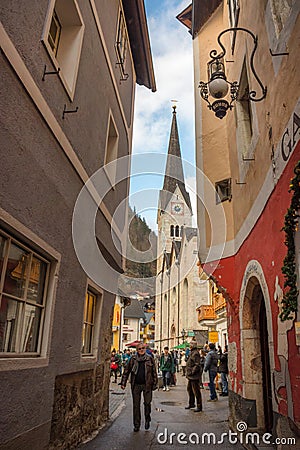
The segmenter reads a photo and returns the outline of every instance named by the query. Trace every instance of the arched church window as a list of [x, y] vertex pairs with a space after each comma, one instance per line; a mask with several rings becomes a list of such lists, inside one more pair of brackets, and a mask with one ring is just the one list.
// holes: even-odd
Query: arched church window
[[178, 224], [175, 228], [175, 237], [180, 237], [179, 227]]
[[170, 230], [170, 236], [173, 237], [174, 237], [174, 225], [171, 225]]

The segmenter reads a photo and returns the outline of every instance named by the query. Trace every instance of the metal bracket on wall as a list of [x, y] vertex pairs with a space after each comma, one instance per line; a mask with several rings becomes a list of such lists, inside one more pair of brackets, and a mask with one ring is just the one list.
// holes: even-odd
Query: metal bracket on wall
[[237, 185], [246, 185], [246, 182], [238, 182], [236, 179], [235, 182]]
[[47, 73], [47, 67], [45, 64], [44, 68], [43, 77], [42, 76], [42, 81], [45, 81], [45, 76], [48, 75], [59, 74], [60, 70], [60, 68], [59, 68], [55, 71], [48, 71]]
[[75, 110], [68, 110], [66, 109], [67, 105], [65, 103], [63, 112], [62, 116], [62, 119], [64, 119], [65, 114], [73, 113], [77, 113], [77, 112], [79, 108], [78, 105]]
[[242, 157], [243, 161], [255, 161], [255, 158], [246, 158]]
[[280, 56], [289, 55], [289, 52], [273, 53], [271, 49], [269, 49], [270, 53], [272, 57], [276, 56]]

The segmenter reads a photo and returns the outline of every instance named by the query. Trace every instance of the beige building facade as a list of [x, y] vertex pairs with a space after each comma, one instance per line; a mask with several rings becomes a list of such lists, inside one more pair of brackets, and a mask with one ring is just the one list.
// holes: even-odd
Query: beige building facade
[[[300, 418], [299, 392], [297, 380], [299, 376], [299, 341], [297, 334], [299, 319], [299, 299], [296, 286], [299, 286], [299, 233], [296, 222], [299, 205], [299, 169], [300, 151], [299, 86], [300, 79], [297, 61], [300, 35], [299, 2], [270, 0], [247, 2], [237, 1], [195, 1], [177, 17], [191, 30], [193, 40], [195, 84], [197, 167], [205, 174], [197, 179], [198, 191], [205, 201], [198, 204], [198, 222], [207, 225], [200, 229], [200, 255], [204, 270], [216, 280], [219, 289], [227, 300], [230, 375], [230, 423], [233, 429], [240, 420], [246, 421], [248, 427], [262, 433], [268, 430], [273, 437], [294, 436], [299, 432]], [[199, 95], [199, 82], [208, 82], [208, 63], [224, 49], [226, 53], [221, 71], [231, 83], [235, 81], [239, 88], [236, 100], [223, 118], [217, 118], [209, 107], [216, 99], [209, 96], [213, 85], [208, 86], [207, 97]], [[227, 97], [228, 104], [232, 101], [232, 83]], [[210, 179], [211, 185], [208, 190], [204, 179]]]

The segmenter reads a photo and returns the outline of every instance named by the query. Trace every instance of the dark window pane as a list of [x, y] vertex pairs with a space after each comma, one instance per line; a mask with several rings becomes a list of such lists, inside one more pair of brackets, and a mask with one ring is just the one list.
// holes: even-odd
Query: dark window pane
[[43, 296], [45, 284], [47, 265], [46, 263], [40, 260], [33, 256], [31, 266], [29, 282], [27, 294], [27, 299], [35, 302], [38, 304], [43, 304]]
[[27, 304], [25, 306], [24, 324], [21, 341], [21, 347], [20, 352], [36, 352], [38, 345], [38, 338], [40, 326], [41, 316], [41, 309]]
[[16, 352], [17, 334], [21, 328], [22, 314], [22, 303], [21, 303], [6, 297], [4, 295], [1, 302], [0, 313], [0, 352]]
[[29, 254], [23, 249], [12, 243], [10, 247], [8, 262], [6, 270], [4, 286], [3, 290], [4, 292], [15, 296], [23, 299], [25, 289], [26, 277], [28, 272]]
[[5, 253], [7, 243], [7, 239], [3, 238], [5, 237], [0, 236], [0, 281], [1, 279], [3, 266]]

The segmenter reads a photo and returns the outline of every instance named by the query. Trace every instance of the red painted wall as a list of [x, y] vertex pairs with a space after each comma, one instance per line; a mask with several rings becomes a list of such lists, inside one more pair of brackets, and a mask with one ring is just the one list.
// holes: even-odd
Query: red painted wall
[[[242, 281], [249, 260], [257, 260], [262, 267], [268, 287], [272, 313], [274, 340], [275, 369], [279, 370], [279, 363], [277, 355], [278, 305], [274, 300], [275, 280], [278, 275], [280, 285], [283, 289], [284, 281], [281, 269], [288, 248], [284, 244], [285, 233], [281, 230], [284, 223], [284, 217], [290, 205], [292, 194], [288, 192], [290, 180], [294, 177], [294, 168], [300, 157], [300, 143], [299, 141], [281, 177], [255, 226], [235, 256], [221, 260], [213, 275], [217, 280], [227, 291], [232, 300], [228, 302], [228, 330], [229, 342], [235, 342], [237, 347], [238, 355], [236, 375], [232, 373], [232, 378], [236, 376], [237, 393], [242, 394], [241, 382], [242, 378], [241, 365], [240, 338], [239, 307], [239, 298]], [[289, 352], [288, 358], [294, 407], [294, 418], [296, 423], [300, 424], [300, 359], [299, 350], [295, 343], [295, 331], [294, 327], [288, 332]], [[283, 416], [287, 414], [285, 401], [279, 407], [279, 411]]]

